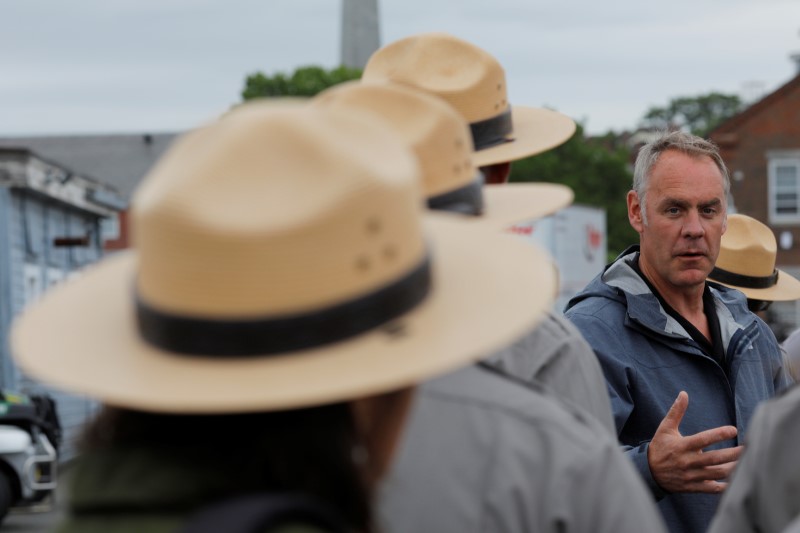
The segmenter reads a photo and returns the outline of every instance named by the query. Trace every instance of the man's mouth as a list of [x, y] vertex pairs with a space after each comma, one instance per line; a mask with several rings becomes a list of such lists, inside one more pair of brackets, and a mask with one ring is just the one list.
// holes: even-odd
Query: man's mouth
[[677, 254], [678, 256], [688, 258], [700, 258], [705, 257], [705, 253], [698, 251], [686, 251], [688, 252], [684, 252]]

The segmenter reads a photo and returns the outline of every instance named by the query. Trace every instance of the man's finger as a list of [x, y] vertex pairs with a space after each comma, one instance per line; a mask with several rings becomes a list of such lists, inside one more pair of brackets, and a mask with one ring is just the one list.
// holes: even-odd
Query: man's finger
[[721, 449], [702, 453], [698, 462], [697, 465], [705, 467], [723, 465], [729, 463], [735, 463], [739, 458], [743, 450], [743, 446], [737, 446], [737, 447]]
[[735, 438], [738, 432], [736, 427], [732, 426], [722, 426], [700, 432], [696, 434], [684, 437], [684, 446], [689, 449], [700, 451], [714, 444], [730, 440]]
[[661, 422], [657, 431], [671, 430], [679, 434], [679, 427], [683, 417], [688, 407], [688, 395], [685, 391], [681, 391], [665, 416]]
[[724, 492], [724, 491], [727, 486], [727, 482], [715, 481], [704, 481], [704, 482], [697, 484], [695, 489], [688, 492], [695, 492], [717, 494]]
[[737, 465], [737, 461], [732, 461], [730, 462], [721, 464], [706, 468], [706, 473], [704, 476], [705, 479], [722, 482], [726, 482], [729, 477]]

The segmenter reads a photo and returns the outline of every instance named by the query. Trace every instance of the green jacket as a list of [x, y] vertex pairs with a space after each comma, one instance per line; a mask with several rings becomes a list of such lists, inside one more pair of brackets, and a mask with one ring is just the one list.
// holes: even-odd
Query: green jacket
[[[64, 476], [67, 483], [67, 516], [55, 531], [59, 533], [174, 533], [182, 527], [190, 515], [205, 504], [228, 497], [238, 491], [233, 482], [236, 476], [227, 475], [223, 468], [208, 464], [199, 465], [184, 454], [157, 453], [150, 450], [122, 450], [118, 451], [94, 452], [80, 457]], [[272, 530], [268, 533], [323, 533], [319, 528], [295, 524]]]

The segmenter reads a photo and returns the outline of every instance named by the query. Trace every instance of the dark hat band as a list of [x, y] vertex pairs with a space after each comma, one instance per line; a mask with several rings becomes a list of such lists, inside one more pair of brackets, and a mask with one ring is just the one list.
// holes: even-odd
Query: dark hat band
[[470, 127], [473, 139], [475, 150], [480, 150], [509, 142], [508, 136], [513, 133], [513, 122], [512, 117], [511, 108], [509, 105], [506, 110], [498, 115], [482, 121], [470, 123]]
[[483, 192], [483, 178], [479, 172], [473, 181], [466, 185], [457, 189], [435, 196], [431, 197], [426, 201], [429, 208], [435, 210], [453, 212], [465, 215], [474, 216], [478, 216], [482, 215], [484, 209]]
[[755, 289], [764, 289], [772, 287], [777, 284], [779, 271], [776, 269], [770, 276], [751, 276], [739, 274], [715, 267], [708, 277], [713, 280], [723, 283], [740, 287]]
[[178, 354], [223, 357], [271, 355], [316, 347], [347, 339], [387, 323], [415, 307], [424, 300], [430, 291], [432, 280], [430, 256], [426, 254], [421, 262], [400, 279], [370, 294], [323, 309], [307, 313], [275, 318], [218, 320], [177, 315], [157, 310], [136, 297], [136, 315], [139, 332], [144, 340], [155, 347]]

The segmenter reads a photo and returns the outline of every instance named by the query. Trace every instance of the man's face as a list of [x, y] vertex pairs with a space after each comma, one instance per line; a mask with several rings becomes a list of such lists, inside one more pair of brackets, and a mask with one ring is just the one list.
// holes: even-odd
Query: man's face
[[[661, 293], [666, 297], [702, 286], [715, 263], [719, 252], [721, 237], [726, 228], [726, 199], [724, 195], [722, 174], [710, 157], [693, 157], [674, 150], [669, 150], [662, 153], [652, 170], [648, 188], [645, 197], [646, 206], [641, 205], [638, 195], [632, 191], [628, 193], [628, 211], [630, 223], [640, 235], [640, 268]], [[642, 209], [646, 209], [646, 226], [642, 217]]]

